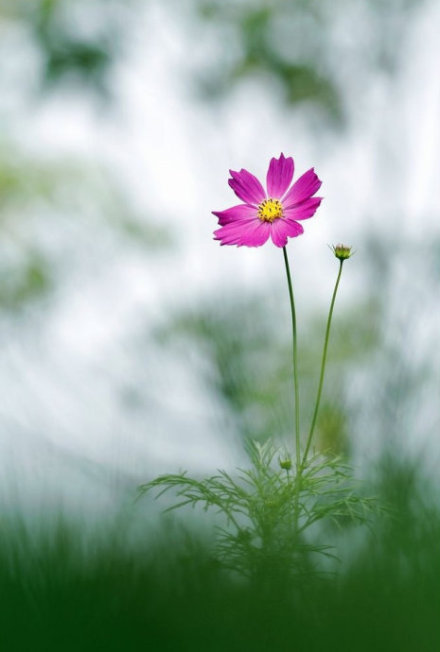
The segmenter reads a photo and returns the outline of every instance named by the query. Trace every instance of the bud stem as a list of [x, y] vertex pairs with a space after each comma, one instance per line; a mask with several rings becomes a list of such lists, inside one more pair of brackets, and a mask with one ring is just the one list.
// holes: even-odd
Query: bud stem
[[344, 259], [339, 259], [339, 269], [336, 282], [334, 289], [329, 312], [326, 329], [325, 336], [321, 367], [318, 389], [314, 411], [310, 429], [304, 454], [302, 461], [301, 467], [304, 468], [307, 460], [307, 456], [310, 448], [319, 410], [322, 391], [325, 371], [327, 353], [329, 338], [331, 324], [333, 312], [336, 296], [338, 289], [343, 267]]

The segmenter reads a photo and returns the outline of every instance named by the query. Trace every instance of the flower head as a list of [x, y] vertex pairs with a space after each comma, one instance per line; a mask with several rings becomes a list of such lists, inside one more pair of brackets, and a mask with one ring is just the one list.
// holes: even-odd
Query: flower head
[[243, 169], [237, 172], [231, 170], [229, 184], [242, 203], [223, 211], [213, 211], [221, 227], [214, 232], [215, 239], [220, 241], [222, 245], [232, 245], [254, 247], [263, 245], [270, 237], [277, 247], [286, 247], [288, 237], [295, 237], [303, 233], [303, 227], [298, 221], [312, 217], [323, 199], [314, 196], [321, 186], [321, 182], [312, 167], [290, 186], [294, 171], [294, 162], [292, 157], [287, 158], [281, 153], [280, 158], [271, 158], [266, 179], [266, 191], [255, 176]]
[[336, 244], [338, 245], [333, 245], [331, 248], [336, 258], [337, 258], [342, 261], [347, 259], [351, 257], [352, 253], [352, 247], [350, 246], [345, 245], [341, 244]]

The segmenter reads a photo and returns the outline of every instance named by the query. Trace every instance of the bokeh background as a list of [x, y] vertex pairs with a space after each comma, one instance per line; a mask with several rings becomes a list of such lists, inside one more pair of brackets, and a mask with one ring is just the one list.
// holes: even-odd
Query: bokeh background
[[6, 503], [68, 504], [83, 510], [100, 503], [106, 508], [143, 479], [172, 467], [212, 469], [242, 459], [242, 437], [289, 436], [292, 407], [289, 361], [289, 312], [281, 252], [270, 246], [255, 250], [221, 248], [211, 238], [217, 220], [210, 214], [235, 202], [227, 183], [227, 169], [245, 167], [264, 178], [269, 158], [282, 151], [295, 157], [297, 174], [314, 165], [323, 182], [324, 202], [316, 217], [306, 223], [306, 235], [289, 243], [297, 298], [305, 422], [316, 384], [324, 322], [337, 267], [326, 245], [342, 241], [353, 246], [357, 254], [346, 266], [336, 312], [320, 437], [323, 445], [350, 452], [357, 461], [376, 458], [390, 444], [423, 457], [433, 470], [439, 462], [439, 265], [440, 80], [438, 74], [440, 5], [435, 1], [230, 1], [2, 0], [1, 5], [0, 73], [1, 357], [1, 496]]
[[264, 179], [269, 159], [282, 153], [294, 156], [297, 174], [314, 166], [323, 182], [324, 201], [316, 216], [305, 224], [305, 235], [288, 243], [297, 301], [304, 427], [311, 416], [326, 316], [338, 265], [326, 245], [342, 242], [353, 245], [356, 255], [346, 263], [336, 307], [317, 446], [348, 454], [360, 475], [372, 472], [388, 454], [415, 461], [425, 477], [435, 479], [439, 462], [440, 382], [440, 221], [439, 216], [440, 140], [440, 2], [429, 0], [0, 0], [0, 390], [0, 497], [3, 513], [17, 513], [32, 522], [55, 512], [105, 521], [131, 502], [138, 484], [162, 472], [185, 468], [199, 473], [243, 464], [245, 437], [288, 441], [292, 427], [289, 306], [281, 251], [270, 245], [254, 250], [220, 247], [211, 237], [217, 221], [210, 213], [235, 203], [227, 182], [227, 169], [247, 168]]

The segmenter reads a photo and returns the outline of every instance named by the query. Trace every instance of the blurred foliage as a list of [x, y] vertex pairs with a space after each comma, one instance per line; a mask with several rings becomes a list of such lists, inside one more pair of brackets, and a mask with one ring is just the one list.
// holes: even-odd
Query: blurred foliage
[[5, 0], [0, 10], [10, 19], [21, 22], [27, 26], [42, 55], [42, 81], [44, 91], [66, 82], [80, 84], [82, 92], [89, 89], [108, 100], [110, 90], [110, 77], [114, 61], [121, 55], [122, 45], [129, 29], [129, 21], [131, 14], [129, 10], [130, 0], [124, 3], [117, 0], [36, 0], [32, 2], [25, 0]]
[[353, 323], [354, 328], [362, 328], [362, 319], [368, 319], [374, 326], [373, 334], [379, 345], [374, 347], [369, 356], [361, 384], [367, 391], [361, 392], [352, 404], [352, 409], [357, 415], [359, 440], [374, 441], [373, 446], [385, 448], [391, 444], [405, 448], [409, 445], [417, 448], [432, 445], [438, 439], [439, 419], [438, 405], [436, 399], [439, 386], [439, 361], [438, 336], [440, 324], [440, 312], [433, 299], [438, 293], [438, 239], [396, 237], [395, 233], [388, 236], [382, 233], [380, 237], [370, 234], [365, 234], [362, 256], [364, 260], [362, 273], [363, 283], [372, 298], [369, 315], [358, 315], [358, 324]]
[[112, 233], [139, 247], [157, 250], [172, 243], [166, 228], [153, 226], [132, 207], [131, 203], [117, 180], [105, 169], [77, 160], [60, 157], [44, 160], [21, 153], [12, 147], [3, 143], [0, 152], [0, 236], [2, 240], [3, 256], [0, 266], [0, 309], [15, 310], [24, 306], [30, 301], [42, 298], [62, 280], [67, 259], [71, 262], [81, 253], [81, 228], [88, 232], [83, 251], [92, 243], [91, 232], [98, 230], [104, 243]]
[[[76, 32], [76, 27], [69, 19], [63, 9], [68, 3], [62, 3], [58, 0], [43, 0], [34, 7], [35, 16], [34, 29], [41, 47], [45, 54], [44, 69], [44, 79], [49, 85], [59, 81], [64, 77], [72, 75], [80, 75], [83, 82], [88, 83], [101, 92], [105, 89], [105, 84], [111, 62], [117, 42], [115, 30], [107, 28], [107, 33], [102, 34], [98, 33], [88, 38]], [[108, 21], [108, 14], [101, 13]]]
[[381, 499], [388, 500], [395, 516], [379, 516], [371, 534], [343, 537], [342, 545], [351, 549], [351, 559], [337, 573], [307, 573], [293, 582], [269, 575], [249, 581], [237, 581], [213, 562], [208, 542], [194, 531], [171, 524], [160, 534], [152, 535], [153, 524], [148, 524], [149, 537], [131, 542], [129, 522], [115, 522], [114, 527], [95, 527], [94, 534], [85, 531], [81, 524], [63, 520], [31, 527], [17, 515], [2, 516], [0, 523], [0, 646], [9, 652], [21, 652], [28, 649], [44, 652], [106, 649], [110, 652], [145, 649], [153, 652], [202, 650], [208, 652], [278, 651], [337, 652], [369, 652], [375, 648], [392, 652], [432, 652], [440, 647], [438, 616], [440, 612], [440, 557], [437, 550], [440, 537], [440, 513], [437, 487], [428, 485], [416, 463], [408, 464], [393, 451], [383, 462], [373, 487]]
[[[214, 396], [220, 397], [236, 431], [243, 438], [264, 441], [272, 437], [283, 439], [292, 437], [293, 400], [291, 336], [288, 330], [287, 293], [285, 297], [277, 295], [246, 298], [224, 297], [199, 305], [197, 309], [171, 315], [168, 323], [157, 329], [156, 338], [179, 355], [184, 351], [186, 357], [193, 351], [192, 359], [195, 368], [202, 374], [205, 386], [210, 387]], [[355, 305], [342, 316], [336, 314], [336, 322], [330, 340], [329, 358], [320, 417], [317, 424], [316, 445], [318, 449], [340, 454], [349, 453], [349, 446], [344, 389], [352, 369], [366, 361], [377, 342], [377, 326], [382, 314], [367, 300], [365, 305]], [[323, 342], [326, 314], [310, 316], [306, 326], [300, 329], [308, 336], [299, 340], [299, 367], [303, 430], [310, 417], [316, 393]], [[279, 325], [284, 318], [285, 327], [274, 330], [274, 314]]]
[[47, 260], [41, 257], [39, 253], [29, 251], [24, 264], [6, 266], [3, 261], [0, 267], [0, 308], [9, 312], [18, 310], [31, 302], [42, 298], [46, 296], [53, 286], [53, 280]]
[[194, 311], [172, 315], [168, 323], [156, 331], [157, 338], [169, 347], [186, 350], [190, 347], [197, 352], [205, 382], [212, 387], [214, 395], [220, 396], [235, 422], [236, 427], [243, 437], [265, 439], [271, 434], [279, 434], [283, 427], [282, 419], [283, 403], [279, 390], [287, 380], [284, 369], [278, 365], [283, 356], [279, 351], [279, 340], [272, 339], [270, 350], [267, 344], [271, 329], [270, 309], [263, 312], [261, 298], [238, 300], [230, 299], [201, 306]]
[[[366, 70], [380, 68], [392, 73], [398, 66], [401, 54], [397, 46], [412, 16], [411, 12], [425, 1], [407, 0], [373, 0], [354, 4], [345, 0], [197, 0], [189, 0], [183, 3], [170, 2], [169, 11], [173, 21], [185, 14], [180, 26], [191, 34], [196, 23], [209, 24], [212, 29], [210, 42], [204, 42], [206, 49], [202, 68], [193, 67], [191, 73], [195, 74], [205, 97], [217, 99], [242, 82], [257, 76], [271, 94], [278, 88], [285, 103], [289, 106], [300, 104], [320, 109], [333, 125], [340, 124], [345, 118], [346, 84], [340, 77], [340, 72], [348, 73], [347, 59], [353, 62], [355, 75], [361, 79]], [[67, 81], [79, 83], [82, 91], [89, 89], [106, 98], [110, 95], [112, 66], [124, 56], [124, 44], [129, 41], [139, 13], [151, 5], [147, 0], [55, 0], [3, 0], [0, 10], [3, 15], [21, 21], [27, 26], [42, 54], [42, 88], [52, 88]], [[347, 43], [340, 46], [334, 28], [341, 22], [343, 32], [347, 32], [346, 15], [359, 33], [359, 38], [349, 38]]]
[[299, 104], [320, 110], [333, 126], [342, 124], [346, 117], [346, 95], [351, 83], [357, 84], [362, 78], [366, 83], [368, 74], [378, 68], [392, 73], [399, 67], [401, 52], [395, 44], [399, 42], [411, 18], [411, 11], [423, 4], [414, 0], [371, 1], [352, 4], [349, 0], [221, 0], [194, 0], [199, 15], [214, 27], [213, 34], [220, 45], [201, 73], [201, 82], [207, 96], [215, 98], [228, 92], [243, 80], [257, 77], [270, 95], [278, 87], [287, 106]]
[[[261, 81], [267, 88], [268, 93], [273, 93], [273, 81], [277, 84], [286, 103], [291, 105], [305, 102], [323, 109], [333, 121], [341, 121], [343, 113], [342, 99], [333, 79], [323, 65], [322, 38], [326, 36], [324, 17], [317, 3], [290, 2], [222, 2], [203, 2], [198, 3], [199, 14], [206, 20], [214, 22], [217, 29], [224, 29], [226, 38], [237, 45], [228, 52], [224, 51], [224, 56], [202, 73], [200, 81], [207, 96], [213, 98], [226, 93], [243, 80], [259, 75]], [[277, 34], [277, 27], [284, 27], [281, 39]], [[291, 34], [286, 33], [285, 26], [291, 26]]]

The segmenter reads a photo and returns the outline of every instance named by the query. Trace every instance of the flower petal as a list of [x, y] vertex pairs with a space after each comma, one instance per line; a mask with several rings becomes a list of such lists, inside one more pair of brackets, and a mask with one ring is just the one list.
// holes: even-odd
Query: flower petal
[[274, 221], [271, 226], [271, 237], [274, 244], [278, 247], [283, 247], [287, 245], [287, 237], [295, 237], [303, 233], [304, 230], [302, 226], [294, 221], [283, 218], [281, 218]]
[[211, 211], [218, 219], [221, 226], [238, 221], [245, 219], [249, 219], [254, 218], [257, 216], [256, 208], [247, 204], [241, 204], [222, 211]]
[[293, 206], [289, 208], [284, 209], [284, 213], [285, 219], [296, 220], [301, 220], [309, 218], [313, 216], [320, 204], [323, 198], [321, 197], [312, 197], [299, 204]]
[[294, 162], [292, 157], [285, 158], [282, 152], [279, 158], [280, 159], [272, 158], [270, 162], [267, 174], [267, 188], [268, 196], [272, 198], [280, 198], [287, 190], [293, 178], [294, 166]]
[[224, 226], [214, 232], [215, 239], [221, 241], [221, 245], [232, 245], [254, 247], [263, 245], [267, 240], [270, 234], [270, 224], [256, 218], [249, 220], [241, 220], [237, 222], [231, 223]]
[[232, 178], [228, 180], [230, 186], [241, 200], [247, 203], [254, 204], [260, 204], [266, 196], [266, 194], [261, 184], [257, 178], [246, 170], [242, 169], [238, 172], [230, 170], [230, 173]]
[[314, 171], [314, 168], [311, 168], [298, 179], [292, 186], [283, 199], [282, 202], [286, 209], [307, 199], [316, 193], [322, 185], [322, 183]]

